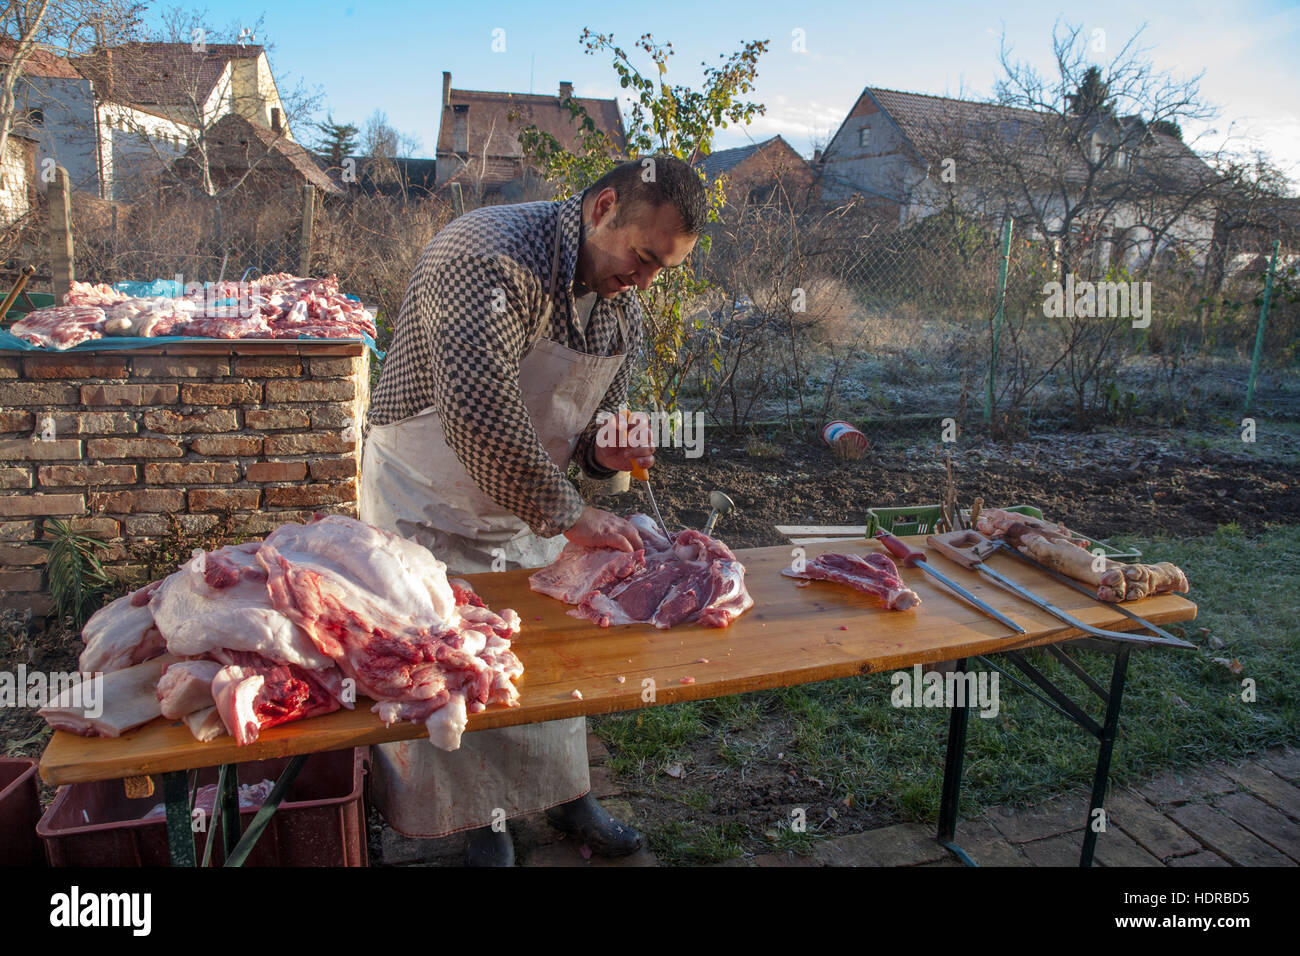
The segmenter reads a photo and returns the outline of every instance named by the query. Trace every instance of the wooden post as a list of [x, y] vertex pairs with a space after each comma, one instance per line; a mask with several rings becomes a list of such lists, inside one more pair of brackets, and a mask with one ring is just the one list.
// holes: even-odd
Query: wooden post
[[452, 198], [453, 213], [456, 218], [464, 214], [464, 205], [462, 185], [458, 182], [453, 182], [449, 185]]
[[313, 185], [307, 184], [302, 187], [302, 225], [300, 247], [299, 276], [308, 277], [311, 273], [311, 250], [316, 190]]
[[75, 264], [74, 243], [71, 218], [70, 183], [67, 171], [62, 167], [56, 167], [54, 180], [47, 192], [49, 207], [49, 231], [52, 289], [57, 304], [61, 304], [75, 277]]

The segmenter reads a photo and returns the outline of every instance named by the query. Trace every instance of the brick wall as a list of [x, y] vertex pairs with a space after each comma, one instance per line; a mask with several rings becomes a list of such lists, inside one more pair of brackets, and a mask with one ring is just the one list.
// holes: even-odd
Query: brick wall
[[368, 402], [369, 351], [360, 343], [213, 342], [94, 353], [0, 352], [0, 606], [31, 609], [38, 615], [51, 611], [44, 573], [45, 551], [30, 543], [41, 538], [47, 518], [72, 518], [72, 525], [110, 542], [107, 564], [113, 577], [137, 583], [146, 575], [138, 556], [169, 529], [174, 514], [187, 534], [212, 531], [228, 514], [232, 533], [262, 536], [285, 522], [306, 520], [314, 511], [356, 515], [362, 417]]

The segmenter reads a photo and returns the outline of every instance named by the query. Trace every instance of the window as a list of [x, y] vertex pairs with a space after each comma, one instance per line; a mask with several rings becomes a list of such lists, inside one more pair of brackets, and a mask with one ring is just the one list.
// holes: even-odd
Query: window
[[870, 145], [871, 127], [869, 126], [864, 126], [859, 133], [859, 146], [865, 148]]
[[28, 122], [33, 126], [44, 126], [44, 119], [43, 110], [39, 109], [28, 110], [27, 117]]

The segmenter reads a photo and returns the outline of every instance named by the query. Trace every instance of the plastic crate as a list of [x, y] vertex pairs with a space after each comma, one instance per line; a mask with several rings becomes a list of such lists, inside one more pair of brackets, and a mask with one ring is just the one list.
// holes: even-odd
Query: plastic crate
[[[368, 862], [367, 835], [363, 791], [365, 747], [310, 755], [245, 862], [245, 866], [366, 866]], [[121, 779], [63, 786], [36, 828], [51, 866], [171, 866], [165, 818], [140, 819], [163, 799], [162, 775], [153, 775], [155, 795], [140, 799], [127, 798]], [[239, 784], [277, 780], [288, 762], [288, 757], [241, 764], [237, 767]], [[199, 786], [217, 783], [218, 767], [199, 771]], [[220, 831], [213, 833], [213, 863], [224, 861]], [[196, 855], [200, 861], [208, 832], [195, 833]], [[241, 831], [247, 829], [256, 809], [241, 810]]]
[[45, 861], [36, 829], [40, 814], [39, 790], [36, 777], [37, 765], [35, 761], [27, 758], [0, 758], [0, 834], [4, 835], [0, 843], [0, 867], [22, 867], [43, 866]]
[[[1092, 538], [1083, 532], [1077, 532], [1090, 539], [1092, 547], [1100, 548], [1108, 559], [1119, 561], [1134, 561], [1141, 558], [1141, 551], [1135, 548], [1123, 549], [1114, 546], [1102, 540]], [[1000, 509], [1009, 512], [1022, 514], [1042, 520], [1044, 516], [1040, 508], [1029, 505], [1016, 505]], [[969, 519], [969, 509], [962, 509], [963, 515]]]
[[936, 504], [899, 507], [873, 507], [867, 509], [867, 537], [873, 537], [877, 531], [882, 530], [897, 535], [933, 534], [941, 515], [942, 507]]

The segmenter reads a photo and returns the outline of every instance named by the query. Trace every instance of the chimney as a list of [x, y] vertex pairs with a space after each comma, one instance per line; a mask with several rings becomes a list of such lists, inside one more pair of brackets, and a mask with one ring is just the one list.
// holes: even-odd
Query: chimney
[[823, 150], [819, 148], [814, 150], [813, 159], [814, 164], [822, 162]]
[[468, 140], [467, 121], [468, 105], [456, 104], [453, 108], [453, 151], [459, 154], [468, 155]]
[[111, 100], [113, 96], [114, 83], [113, 82], [113, 51], [110, 47], [105, 50], [105, 57], [106, 73], [104, 95], [105, 98]]
[[279, 133], [282, 131], [282, 125], [280, 109], [273, 107], [270, 109], [271, 127], [274, 132]]
[[559, 97], [562, 102], [567, 99], [571, 98], [573, 94], [573, 85], [571, 82], [561, 81], [559, 85]]
[[447, 108], [450, 104], [451, 73], [448, 71], [443, 71], [442, 76], [442, 107]]

